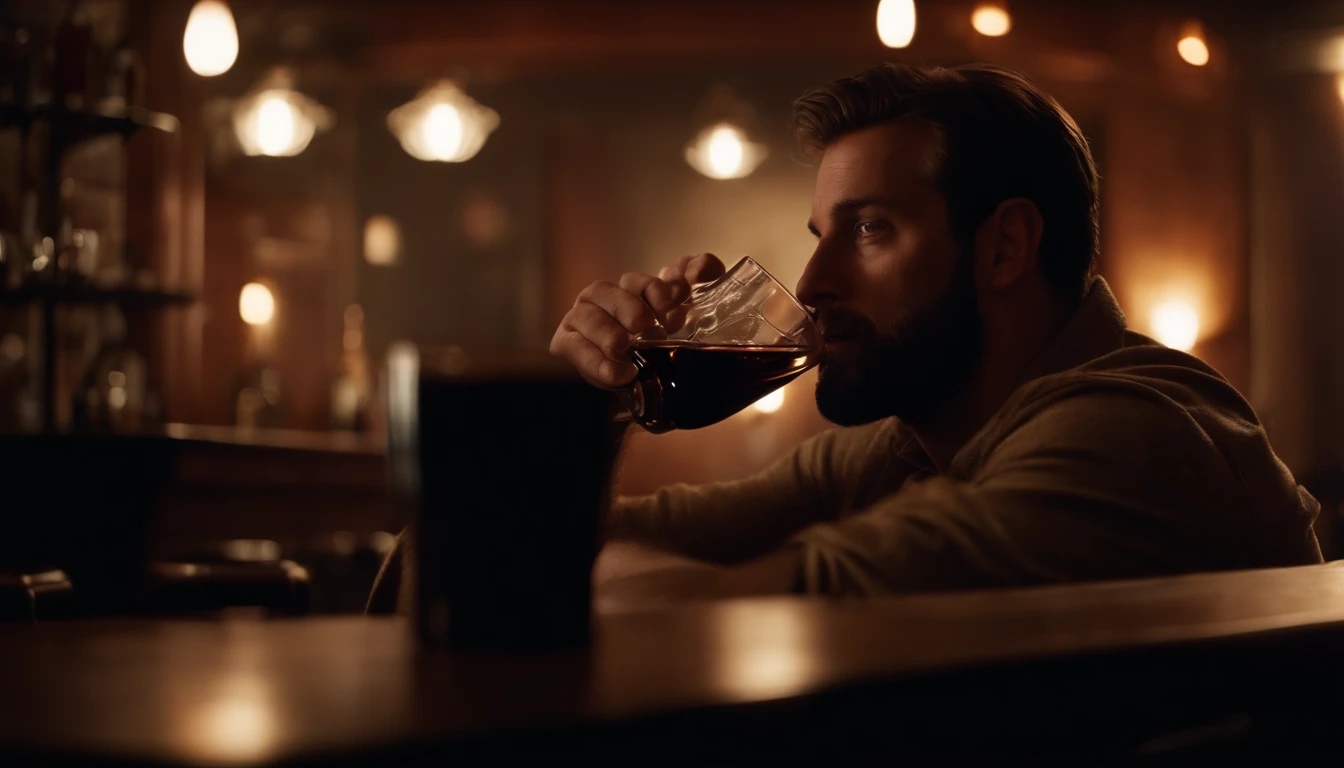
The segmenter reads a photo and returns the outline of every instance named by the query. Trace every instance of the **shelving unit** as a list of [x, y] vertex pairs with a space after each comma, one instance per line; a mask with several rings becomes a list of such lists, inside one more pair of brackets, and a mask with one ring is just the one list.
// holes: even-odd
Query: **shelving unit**
[[[132, 106], [113, 110], [75, 110], [56, 105], [25, 106], [11, 103], [0, 103], [0, 128], [19, 128], [25, 148], [35, 125], [47, 126], [39, 200], [39, 229], [49, 234], [58, 231], [62, 159], [68, 151], [83, 142], [99, 136], [120, 135], [125, 139], [144, 128], [174, 134], [179, 128], [177, 117]], [[39, 306], [41, 316], [41, 357], [42, 375], [41, 398], [42, 428], [45, 433], [57, 431], [57, 379], [58, 353], [56, 316], [58, 308], [65, 306], [114, 305], [125, 307], [158, 308], [189, 305], [196, 300], [192, 292], [176, 288], [130, 286], [101, 287], [52, 264], [50, 278], [9, 289], [0, 287], [0, 306]]]

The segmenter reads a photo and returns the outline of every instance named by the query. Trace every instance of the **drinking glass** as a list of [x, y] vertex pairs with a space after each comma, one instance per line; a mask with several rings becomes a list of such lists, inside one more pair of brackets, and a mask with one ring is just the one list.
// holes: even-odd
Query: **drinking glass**
[[744, 257], [719, 279], [694, 289], [687, 300], [668, 314], [666, 321], [635, 337], [627, 352], [639, 371], [631, 386], [617, 393], [634, 420], [653, 434], [677, 429], [697, 429], [723, 420], [801, 375], [820, 361], [820, 336], [810, 311], [751, 257]]

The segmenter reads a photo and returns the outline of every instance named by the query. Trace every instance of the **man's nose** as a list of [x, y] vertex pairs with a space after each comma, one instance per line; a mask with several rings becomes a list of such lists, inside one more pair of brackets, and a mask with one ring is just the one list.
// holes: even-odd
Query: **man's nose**
[[807, 264], [796, 288], [796, 295], [801, 303], [812, 308], [818, 308], [841, 298], [841, 285], [834, 267], [834, 260], [826, 256], [820, 244]]

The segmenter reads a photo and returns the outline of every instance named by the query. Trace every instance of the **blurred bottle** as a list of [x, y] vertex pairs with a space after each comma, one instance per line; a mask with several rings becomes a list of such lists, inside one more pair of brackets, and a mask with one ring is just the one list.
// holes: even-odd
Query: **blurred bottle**
[[365, 431], [369, 428], [369, 413], [372, 399], [369, 361], [364, 345], [364, 314], [361, 305], [349, 305], [344, 312], [343, 352], [341, 364], [331, 389], [331, 429]]
[[142, 106], [145, 87], [145, 69], [139, 52], [132, 48], [128, 42], [124, 42], [110, 55], [102, 105], [104, 109], [116, 111], [131, 106]]
[[17, 286], [19, 275], [16, 267], [19, 258], [18, 249], [18, 237], [6, 231], [0, 231], [0, 292], [8, 290]]
[[20, 227], [15, 239], [17, 247], [9, 269], [9, 284], [13, 286], [53, 281], [56, 268], [56, 252], [54, 240], [42, 233], [38, 225], [38, 192], [32, 188], [23, 190], [20, 202]]
[[257, 367], [245, 376], [235, 398], [235, 422], [237, 426], [245, 428], [277, 428], [283, 425], [283, 413], [281, 406], [280, 378], [278, 371], [269, 367]]
[[32, 391], [32, 380], [29, 369], [30, 365], [27, 353], [27, 342], [19, 332], [0, 333], [0, 432], [23, 431], [30, 427], [29, 419], [25, 417], [27, 411], [31, 410]]
[[145, 358], [126, 344], [126, 320], [118, 309], [109, 307], [100, 318], [103, 343], [74, 392], [72, 412], [73, 425], [78, 429], [92, 431], [132, 431], [140, 429], [144, 423], [147, 397], [146, 367]]

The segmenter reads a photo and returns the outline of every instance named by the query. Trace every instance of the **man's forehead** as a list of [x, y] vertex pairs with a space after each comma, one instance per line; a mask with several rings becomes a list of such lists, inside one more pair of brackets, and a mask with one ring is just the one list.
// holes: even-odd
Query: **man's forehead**
[[937, 159], [940, 139], [937, 129], [927, 124], [905, 121], [893, 121], [843, 135], [828, 145], [822, 156], [818, 171], [818, 195], [843, 190], [844, 198], [881, 193], [890, 194], [900, 187], [925, 186], [930, 180]]

